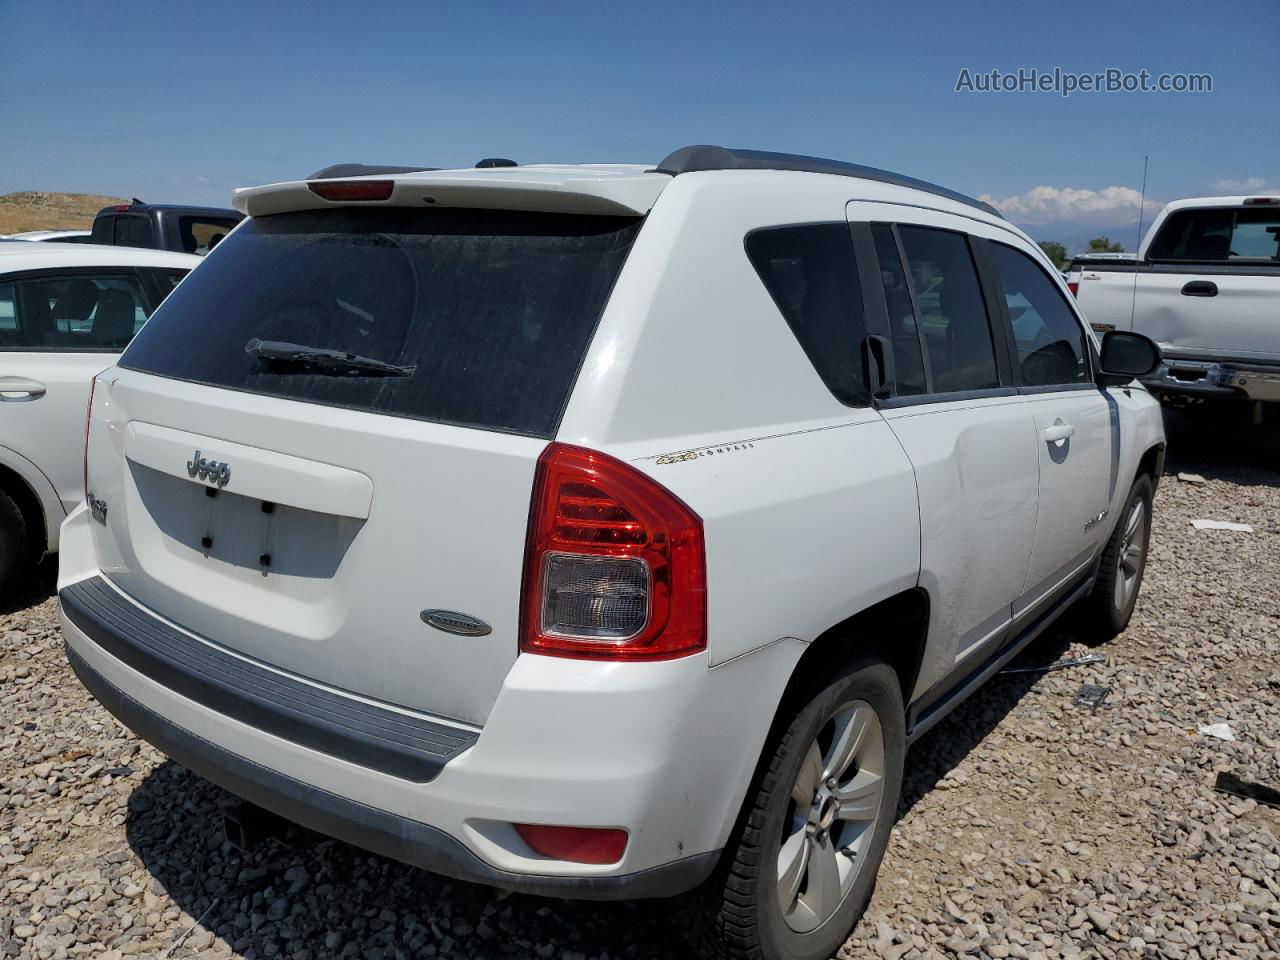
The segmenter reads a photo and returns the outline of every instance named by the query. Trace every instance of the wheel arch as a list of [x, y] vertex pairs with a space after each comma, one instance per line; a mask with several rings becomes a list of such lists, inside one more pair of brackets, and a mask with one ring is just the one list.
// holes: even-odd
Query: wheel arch
[[1153, 494], [1158, 487], [1163, 472], [1166, 450], [1166, 445], [1164, 441], [1151, 445], [1140, 458], [1134, 478], [1134, 482], [1138, 477], [1146, 475], [1151, 479]]
[[30, 545], [32, 558], [39, 559], [49, 550], [49, 538], [45, 507], [39, 496], [26, 479], [17, 470], [0, 461], [0, 492], [9, 497], [19, 509], [29, 536], [33, 538]]
[[799, 700], [813, 691], [813, 687], [845, 663], [858, 659], [879, 659], [892, 667], [899, 678], [904, 706], [909, 703], [921, 669], [927, 644], [930, 604], [929, 592], [918, 586], [890, 596], [830, 627], [810, 643], [793, 670], [778, 708], [778, 717], [790, 716]]

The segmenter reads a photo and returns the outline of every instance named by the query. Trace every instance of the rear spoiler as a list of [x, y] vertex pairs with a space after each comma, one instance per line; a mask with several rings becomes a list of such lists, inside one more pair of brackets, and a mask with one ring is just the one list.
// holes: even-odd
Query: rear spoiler
[[[250, 217], [342, 206], [387, 206], [410, 207], [440, 206], [583, 214], [637, 216], [646, 214], [672, 177], [637, 167], [543, 167], [527, 166], [431, 171], [389, 171], [381, 176], [364, 176], [335, 180], [329, 178], [293, 181], [235, 190], [233, 206]], [[322, 183], [326, 188], [339, 183], [383, 188], [368, 190], [369, 199], [325, 200], [316, 190]]]

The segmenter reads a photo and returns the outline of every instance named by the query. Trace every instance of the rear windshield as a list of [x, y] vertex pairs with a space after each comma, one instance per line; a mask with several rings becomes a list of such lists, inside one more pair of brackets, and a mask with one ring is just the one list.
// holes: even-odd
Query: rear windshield
[[[601, 312], [642, 220], [632, 218], [498, 211], [381, 209], [296, 212], [252, 219], [229, 237], [171, 294], [121, 358], [121, 367], [191, 382], [371, 412], [544, 437], [552, 437]], [[340, 351], [414, 369], [408, 376], [383, 376], [344, 369], [268, 362], [244, 349], [252, 338]]]

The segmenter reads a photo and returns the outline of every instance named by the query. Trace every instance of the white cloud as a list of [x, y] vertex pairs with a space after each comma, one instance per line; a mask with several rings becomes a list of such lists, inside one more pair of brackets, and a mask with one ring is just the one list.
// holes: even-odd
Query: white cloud
[[[1137, 218], [1141, 195], [1138, 190], [1122, 186], [1111, 186], [1098, 190], [1070, 187], [1037, 186], [1027, 191], [1001, 199], [985, 194], [978, 198], [992, 204], [1011, 220], [1027, 224], [1042, 224], [1052, 222], [1124, 223]], [[1148, 198], [1147, 210], [1159, 209], [1160, 204]]]
[[1267, 181], [1261, 177], [1249, 177], [1240, 179], [1220, 179], [1212, 183], [1213, 190], [1226, 194], [1241, 194], [1262, 191], [1267, 185]]

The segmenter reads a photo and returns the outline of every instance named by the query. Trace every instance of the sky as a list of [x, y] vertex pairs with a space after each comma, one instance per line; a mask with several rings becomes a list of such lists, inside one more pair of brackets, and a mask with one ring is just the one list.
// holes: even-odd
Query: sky
[[[1184, 196], [1280, 191], [1280, 129], [1275, 64], [1280, 32], [1280, 0], [1122, 2], [1090, 4], [1019, 2], [673, 3], [544, 3], [238, 2], [0, 1], [0, 194], [26, 189], [97, 193], [154, 201], [229, 204], [233, 187], [298, 178], [332, 162], [356, 161], [450, 167], [497, 155], [523, 162], [655, 162], [680, 145], [702, 143], [820, 155], [883, 167], [994, 200], [1010, 218], [1044, 240], [1110, 228], [1131, 249], [1146, 155], [1150, 206]], [[1213, 89], [1207, 93], [956, 92], [959, 77], [1022, 70], [1085, 72], [1209, 73]]]

